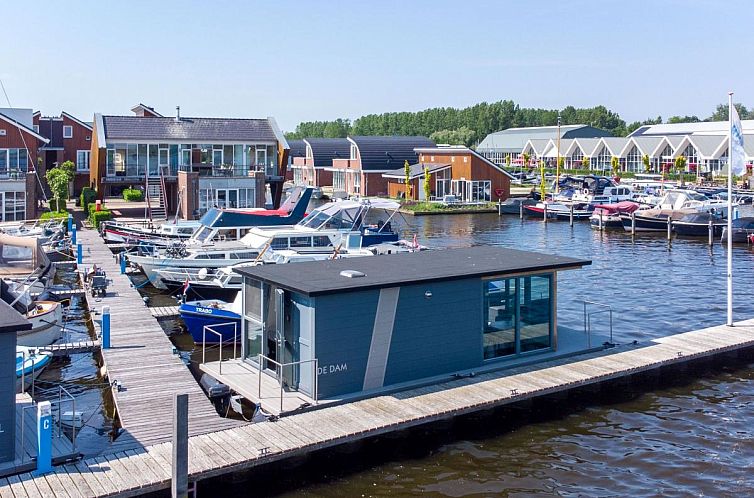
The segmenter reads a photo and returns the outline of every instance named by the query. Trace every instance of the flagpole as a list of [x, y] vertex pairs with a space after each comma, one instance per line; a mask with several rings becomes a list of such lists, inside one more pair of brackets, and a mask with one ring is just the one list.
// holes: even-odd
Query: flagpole
[[732, 142], [733, 110], [732, 92], [729, 92], [729, 109], [728, 164], [728, 194], [727, 233], [727, 326], [733, 326], [733, 292], [732, 269], [732, 256], [733, 242], [732, 221], [733, 215], [732, 190], [732, 175], [733, 159]]

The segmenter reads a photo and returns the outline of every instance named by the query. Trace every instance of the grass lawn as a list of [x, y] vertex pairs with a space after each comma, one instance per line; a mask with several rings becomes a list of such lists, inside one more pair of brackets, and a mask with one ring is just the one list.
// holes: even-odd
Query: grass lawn
[[474, 212], [496, 210], [497, 208], [495, 203], [491, 203], [472, 205], [447, 205], [437, 202], [409, 202], [401, 204], [401, 211], [414, 214], [425, 213], [435, 213], [439, 214], [461, 212]]

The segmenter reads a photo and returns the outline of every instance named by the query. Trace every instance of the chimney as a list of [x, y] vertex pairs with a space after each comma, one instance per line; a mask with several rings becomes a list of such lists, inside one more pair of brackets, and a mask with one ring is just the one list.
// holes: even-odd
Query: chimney
[[176, 106], [176, 115], [175, 119], [176, 121], [180, 121], [180, 106]]

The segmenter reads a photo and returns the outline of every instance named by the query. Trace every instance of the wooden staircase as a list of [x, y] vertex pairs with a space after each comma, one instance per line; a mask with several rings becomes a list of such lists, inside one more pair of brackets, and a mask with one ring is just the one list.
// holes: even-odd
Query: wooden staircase
[[154, 220], [163, 221], [167, 220], [167, 202], [165, 180], [165, 173], [169, 166], [160, 166], [158, 176], [146, 176], [146, 183], [145, 188], [149, 219]]

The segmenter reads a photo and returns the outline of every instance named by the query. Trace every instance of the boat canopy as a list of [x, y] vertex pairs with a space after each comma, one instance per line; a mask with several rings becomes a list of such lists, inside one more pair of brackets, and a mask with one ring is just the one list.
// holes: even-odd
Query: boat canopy
[[620, 201], [622, 202], [607, 204], [598, 204], [594, 206], [595, 210], [599, 209], [606, 213], [614, 214], [621, 213], [625, 213], [629, 214], [635, 211], [639, 208], [639, 204], [634, 202], [628, 201]]
[[369, 211], [375, 209], [396, 212], [400, 207], [399, 202], [383, 199], [367, 199], [358, 201], [350, 200], [337, 201], [326, 204], [314, 210], [299, 223], [300, 226], [317, 229], [323, 228], [338, 229], [358, 229], [362, 223], [364, 215]]

